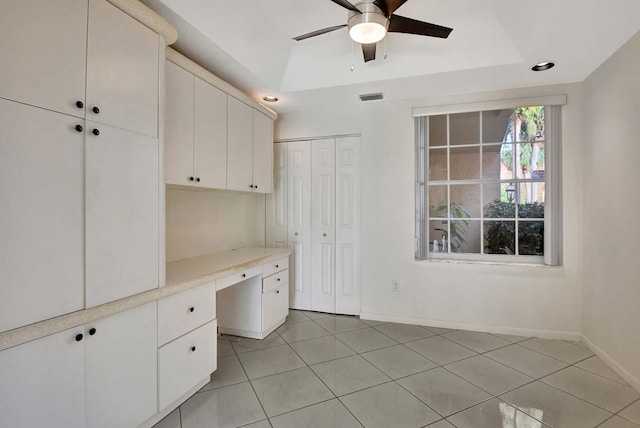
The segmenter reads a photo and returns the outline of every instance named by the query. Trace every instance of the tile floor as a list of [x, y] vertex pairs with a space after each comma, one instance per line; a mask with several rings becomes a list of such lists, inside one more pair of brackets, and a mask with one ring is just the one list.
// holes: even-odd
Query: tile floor
[[218, 369], [208, 384], [154, 428], [379, 428], [546, 428], [640, 428], [640, 395], [582, 344], [570, 342], [360, 320], [356, 318], [292, 310], [285, 324], [263, 341], [223, 336], [218, 341]]

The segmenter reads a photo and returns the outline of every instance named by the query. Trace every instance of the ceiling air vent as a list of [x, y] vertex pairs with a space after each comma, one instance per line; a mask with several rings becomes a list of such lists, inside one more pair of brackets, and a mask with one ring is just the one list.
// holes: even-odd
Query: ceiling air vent
[[381, 93], [372, 93], [370, 94], [363, 94], [359, 95], [361, 101], [367, 101], [382, 100], [383, 98], [383, 94]]

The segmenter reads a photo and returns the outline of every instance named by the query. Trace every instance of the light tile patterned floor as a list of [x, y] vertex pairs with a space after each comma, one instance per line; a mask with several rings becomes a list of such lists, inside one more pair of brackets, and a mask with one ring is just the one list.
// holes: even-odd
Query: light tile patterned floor
[[212, 377], [212, 381], [154, 428], [498, 428], [640, 428], [640, 395], [584, 346], [572, 342], [387, 323], [305, 311], [291, 311], [286, 323], [263, 341], [225, 336], [218, 340], [218, 369]]

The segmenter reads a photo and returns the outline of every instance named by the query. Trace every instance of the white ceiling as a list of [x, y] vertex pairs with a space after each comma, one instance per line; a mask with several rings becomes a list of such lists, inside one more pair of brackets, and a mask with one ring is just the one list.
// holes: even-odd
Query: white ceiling
[[[499, 0], [409, 0], [396, 14], [455, 28], [447, 40], [394, 33], [378, 44], [377, 60], [364, 64], [360, 46], [351, 42], [346, 28], [300, 42], [293, 41], [292, 37], [322, 28], [346, 23], [347, 11], [328, 0], [142, 0], [176, 26], [180, 37], [174, 47], [224, 79], [258, 99], [267, 94], [277, 95], [281, 101], [268, 106], [279, 112], [359, 103], [358, 93], [383, 92], [386, 100], [393, 100], [580, 81], [585, 78], [640, 29], [640, 0], [540, 0], [527, 2]], [[543, 60], [553, 60], [558, 64], [554, 69], [541, 73], [532, 73], [528, 67]], [[388, 59], [384, 59], [385, 43]]]

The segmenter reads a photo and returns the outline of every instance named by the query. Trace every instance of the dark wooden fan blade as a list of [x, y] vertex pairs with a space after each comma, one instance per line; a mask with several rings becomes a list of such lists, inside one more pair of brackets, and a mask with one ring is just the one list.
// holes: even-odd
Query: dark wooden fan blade
[[388, 32], [396, 32], [443, 38], [447, 38], [453, 29], [451, 28], [412, 19], [397, 15], [392, 15], [389, 20]]
[[348, 26], [345, 24], [343, 25], [339, 25], [318, 30], [298, 36], [293, 38], [293, 40], [299, 41], [303, 40], [330, 32], [343, 28]]
[[386, 14], [384, 15], [388, 17], [391, 15], [408, 0], [375, 0], [374, 3], [377, 6]]
[[376, 43], [371, 43], [373, 44], [362, 44], [362, 47], [364, 58], [365, 63], [371, 60], [375, 60], [376, 52]]
[[351, 10], [355, 12], [361, 13], [353, 4], [346, 0], [330, 0], [333, 2], [349, 10]]

